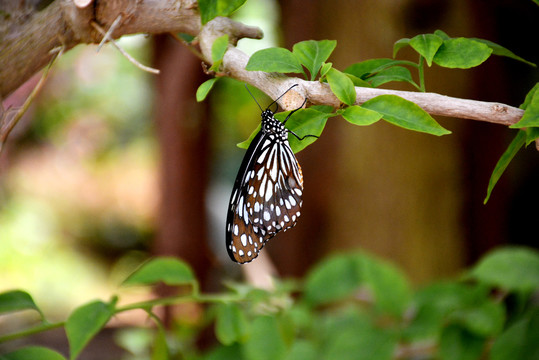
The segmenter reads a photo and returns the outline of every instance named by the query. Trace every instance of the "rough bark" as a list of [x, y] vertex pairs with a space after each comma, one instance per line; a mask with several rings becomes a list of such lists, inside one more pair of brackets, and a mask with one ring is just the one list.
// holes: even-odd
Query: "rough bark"
[[5, 97], [26, 81], [37, 71], [46, 65], [54, 54], [50, 52], [59, 47], [63, 47], [66, 51], [81, 43], [99, 43], [103, 37], [90, 24], [94, 22], [108, 29], [117, 17], [121, 15], [123, 19], [110, 36], [115, 39], [128, 34], [142, 33], [153, 34], [179, 32], [195, 35], [201, 30], [196, 0], [124, 0], [90, 1], [85, 7], [78, 7], [75, 0], [55, 0], [42, 10], [27, 6], [23, 8], [10, 2], [0, 4], [1, 16], [5, 17], [0, 22], [0, 91], [0, 97]]

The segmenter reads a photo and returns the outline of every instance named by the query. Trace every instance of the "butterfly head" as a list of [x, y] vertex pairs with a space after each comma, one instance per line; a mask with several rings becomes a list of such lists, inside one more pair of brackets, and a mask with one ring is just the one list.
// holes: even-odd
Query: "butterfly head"
[[267, 110], [263, 111], [261, 115], [262, 119], [262, 131], [267, 134], [272, 134], [276, 135], [283, 140], [286, 140], [288, 136], [288, 132], [285, 127], [283, 123], [276, 119], [275, 118], [272, 111], [267, 109]]
[[271, 122], [273, 119], [274, 121], [274, 114], [270, 109], [266, 109], [261, 113], [262, 121], [263, 125], [265, 123]]

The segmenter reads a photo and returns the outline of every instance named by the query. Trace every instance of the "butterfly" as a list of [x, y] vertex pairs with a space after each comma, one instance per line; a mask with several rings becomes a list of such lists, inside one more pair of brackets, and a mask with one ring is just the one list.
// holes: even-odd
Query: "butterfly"
[[283, 122], [275, 119], [274, 114], [278, 108], [278, 104], [273, 112], [269, 108], [289, 91], [298, 84], [294, 84], [264, 110], [260, 106], [247, 87], [247, 89], [261, 110], [261, 129], [252, 140], [244, 157], [234, 184], [229, 203], [226, 225], [226, 246], [228, 254], [232, 260], [241, 264], [249, 262], [256, 258], [268, 240], [281, 231], [285, 231], [296, 225], [302, 204], [303, 184], [303, 177], [301, 168], [289, 144], [288, 137], [289, 132], [301, 141], [306, 137], [319, 137], [314, 135], [308, 135], [301, 137], [284, 126], [291, 116], [305, 105], [306, 99], [300, 107], [290, 112]]

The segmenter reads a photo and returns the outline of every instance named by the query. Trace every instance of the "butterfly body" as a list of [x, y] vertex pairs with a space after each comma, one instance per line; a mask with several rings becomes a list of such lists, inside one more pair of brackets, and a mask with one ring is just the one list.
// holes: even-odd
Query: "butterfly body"
[[261, 129], [252, 141], [247, 151], [235, 181], [229, 204], [226, 226], [226, 245], [228, 254], [233, 261], [244, 264], [255, 259], [268, 240], [281, 231], [285, 231], [295, 225], [299, 216], [302, 203], [303, 185], [303, 178], [301, 168], [288, 142], [288, 133], [296, 135], [285, 127], [286, 120], [296, 111], [292, 111], [284, 122], [275, 119], [272, 110], [266, 109], [261, 114], [262, 120]]

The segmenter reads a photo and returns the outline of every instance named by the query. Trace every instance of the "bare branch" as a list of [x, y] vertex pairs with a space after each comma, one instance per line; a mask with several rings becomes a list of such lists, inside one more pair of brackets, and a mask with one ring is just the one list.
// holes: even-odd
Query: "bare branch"
[[92, 20], [91, 25], [99, 31], [103, 36], [103, 37], [97, 48], [97, 52], [99, 52], [102, 46], [108, 41], [113, 41], [113, 40], [110, 35], [116, 28], [120, 22], [122, 18], [122, 15], [120, 14], [113, 23], [107, 31], [106, 34], [103, 34], [102, 29], [98, 24], [93, 21]]
[[[159, 74], [160, 72], [158, 69], [152, 68], [144, 65], [139, 62], [130, 55], [117, 44], [114, 40], [109, 37], [109, 33], [113, 31], [113, 29], [118, 22], [116, 20], [109, 32], [105, 32], [97, 23], [93, 22], [90, 24], [103, 35], [103, 39], [100, 45], [106, 41], [110, 41], [115, 48], [134, 65], [144, 71], [149, 72], [155, 74]], [[120, 15], [117, 20], [121, 19]]]
[[12, 109], [16, 112], [12, 115], [11, 108], [0, 114], [0, 154], [9, 135], [12, 130], [22, 117], [43, 86], [51, 68], [54, 63], [63, 53], [63, 48], [57, 48], [55, 53], [49, 64], [43, 71], [43, 73], [40, 79], [32, 91], [23, 104], [19, 109]]

